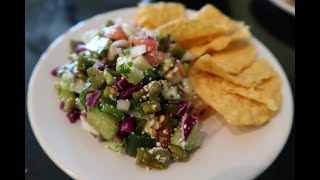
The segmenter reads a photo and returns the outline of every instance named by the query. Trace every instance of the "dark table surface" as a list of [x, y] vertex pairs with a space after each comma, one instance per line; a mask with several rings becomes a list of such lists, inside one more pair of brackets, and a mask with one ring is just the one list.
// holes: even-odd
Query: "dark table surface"
[[[27, 94], [27, 87], [31, 73], [40, 56], [54, 39], [62, 33], [78, 22], [86, 19], [96, 14], [120, 8], [134, 6], [140, 1], [134, 0], [118, 0], [116, 1], [104, 0], [26, 0], [25, 31], [25, 91]], [[252, 34], [264, 43], [271, 51], [279, 61], [288, 76], [293, 93], [295, 93], [295, 18], [279, 9], [267, 0], [229, 0], [224, 1], [220, 0], [213, 0], [209, 2], [214, 4], [224, 12], [235, 19], [243, 20], [250, 25]], [[39, 179], [71, 179], [52, 162], [40, 147], [32, 131], [26, 110], [25, 119], [25, 178], [34, 180]], [[295, 123], [293, 123], [292, 130], [287, 143], [279, 156], [273, 164], [262, 174], [256, 179], [295, 179], [295, 151], [294, 147], [295, 143]], [[208, 1], [198, 0], [184, 1], [188, 8], [194, 9], [198, 9]]]

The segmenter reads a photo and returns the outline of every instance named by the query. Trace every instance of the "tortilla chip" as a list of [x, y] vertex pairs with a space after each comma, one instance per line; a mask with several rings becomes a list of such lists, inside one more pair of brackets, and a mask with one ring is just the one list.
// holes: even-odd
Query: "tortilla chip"
[[206, 4], [200, 9], [196, 15], [192, 17], [192, 19], [205, 20], [210, 20], [212, 23], [217, 24], [222, 24], [228, 27], [229, 32], [235, 31], [237, 28], [237, 27], [234, 21], [227, 16], [225, 15], [218, 9], [212, 5], [210, 4]]
[[173, 36], [180, 43], [182, 47], [189, 47], [190, 45], [194, 46], [195, 45], [209, 40], [207, 39], [211, 39], [214, 37], [224, 34], [227, 30], [225, 26], [218, 25], [211, 22], [207, 20], [195, 20], [185, 19], [181, 18], [183, 19], [177, 19], [170, 22], [161, 26], [157, 29], [159, 33], [165, 35], [169, 34]]
[[275, 74], [274, 76], [269, 79], [264, 81], [256, 87], [246, 88], [235, 84], [228, 81], [223, 81], [222, 85], [224, 90], [230, 93], [236, 94], [255, 101], [265, 104], [269, 109], [273, 111], [277, 111], [279, 109], [281, 102], [281, 82], [279, 76]]
[[179, 3], [170, 2], [166, 3], [162, 2], [157, 2], [159, 3], [141, 3], [138, 5], [139, 9], [137, 14], [136, 16], [136, 20], [137, 24], [143, 27], [150, 29], [154, 29], [158, 27], [175, 19], [182, 18], [186, 18], [185, 8], [183, 4]]
[[207, 73], [203, 72], [195, 72], [194, 68], [190, 73], [190, 80], [195, 90], [198, 95], [202, 100], [213, 108], [224, 117], [227, 122], [232, 125], [261, 125], [266, 122], [273, 116], [274, 112], [269, 109], [263, 104], [256, 101], [251, 100], [238, 95], [226, 92], [222, 88], [223, 79], [217, 76], [211, 75]]
[[223, 69], [226, 73], [237, 74], [246, 67], [250, 65], [256, 58], [257, 54], [256, 49], [254, 46], [247, 42], [243, 42], [239, 41], [240, 42], [235, 42], [230, 44], [230, 46], [222, 51], [212, 53], [211, 56], [211, 61], [215, 61], [212, 63], [215, 63], [219, 68]]
[[[193, 67], [193, 68], [210, 73], [211, 74], [219, 76], [232, 82], [241, 85], [245, 87], [253, 87], [260, 83], [264, 80], [269, 78], [275, 74], [275, 73], [271, 65], [265, 60], [259, 60], [254, 62], [248, 67], [241, 67], [244, 68], [240, 73], [235, 75], [229, 73], [223, 68], [229, 66], [221, 66], [222, 62], [221, 64], [215, 62], [210, 55], [206, 54], [206, 55], [200, 57], [195, 63]], [[240, 64], [244, 65], [244, 62]]]

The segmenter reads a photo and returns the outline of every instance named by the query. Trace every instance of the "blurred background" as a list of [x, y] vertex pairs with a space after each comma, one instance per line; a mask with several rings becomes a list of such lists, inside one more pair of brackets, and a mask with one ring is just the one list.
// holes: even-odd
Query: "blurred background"
[[[40, 56], [46, 49], [54, 39], [74, 25], [79, 22], [97, 14], [121, 8], [135, 6], [140, 2], [156, 2], [154, 1], [144, 0], [140, 1], [136, 0], [118, 0], [114, 1], [108, 0], [25, 0], [25, 93], [27, 93], [27, 87], [31, 73]], [[176, 0], [176, 2], [183, 2], [188, 8], [197, 10], [207, 3], [212, 3], [232, 18], [245, 21], [251, 28], [252, 34], [264, 43], [271, 51], [279, 61], [288, 76], [293, 93], [295, 96], [295, 16], [291, 14], [270, 0], [213, 0], [209, 1], [201, 0], [180, 1]], [[31, 129], [28, 118], [27, 111], [25, 111], [25, 179], [35, 180], [40, 179], [71, 179], [52, 162], [40, 147]], [[256, 179], [295, 179], [294, 170], [295, 172], [295, 151], [294, 147], [295, 135], [295, 123], [293, 123], [292, 130], [288, 141], [285, 147], [275, 162], [261, 175]], [[278, 0], [282, 2], [287, 0]]]

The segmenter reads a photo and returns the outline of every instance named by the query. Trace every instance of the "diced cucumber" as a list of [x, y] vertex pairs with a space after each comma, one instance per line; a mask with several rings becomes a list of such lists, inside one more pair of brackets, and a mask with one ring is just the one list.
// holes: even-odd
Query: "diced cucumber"
[[186, 151], [181, 148], [180, 146], [176, 146], [176, 145], [171, 144], [170, 143], [169, 148], [172, 154], [171, 155], [174, 161], [181, 162], [186, 162], [187, 160], [187, 156], [188, 156]]
[[134, 85], [136, 85], [142, 81], [145, 76], [143, 72], [137, 68], [133, 67], [130, 67], [130, 72], [128, 74], [124, 74], [123, 77], [125, 77], [128, 81]]
[[122, 139], [124, 140], [120, 140], [116, 142], [114, 142], [110, 141], [106, 143], [106, 147], [116, 152], [125, 153], [127, 148], [127, 143], [126, 139]]
[[184, 96], [183, 97], [188, 100], [190, 100], [194, 99], [194, 92], [191, 84], [188, 78], [184, 78], [182, 81], [182, 85], [184, 93]]
[[142, 71], [149, 69], [152, 69], [153, 68], [146, 60], [141, 54], [140, 56], [138, 56], [132, 59], [133, 67], [135, 67]]
[[96, 108], [88, 108], [87, 117], [88, 122], [100, 133], [105, 140], [110, 141], [114, 138], [116, 137], [119, 128], [118, 123], [118, 122], [110, 116], [106, 114], [101, 112]]
[[173, 135], [171, 140], [171, 144], [173, 144], [179, 146], [188, 151], [195, 149], [200, 146], [201, 142], [201, 139], [200, 126], [198, 121], [194, 126], [187, 140], [185, 141], [183, 141], [181, 136], [181, 132], [180, 128], [176, 128], [176, 129]]
[[168, 84], [166, 83], [163, 84], [164, 90], [163, 89], [162, 94], [164, 98], [164, 99], [169, 100], [177, 100], [181, 99], [181, 97], [179, 93], [178, 94], [178, 90], [177, 86], [174, 86], [168, 87]]
[[167, 71], [174, 67], [175, 63], [175, 61], [171, 58], [166, 58], [164, 61], [163, 66], [163, 70], [166, 71]]
[[115, 79], [111, 73], [110, 73], [108, 68], [105, 68], [104, 73], [103, 74], [106, 80], [107, 85], [111, 85], [115, 83]]

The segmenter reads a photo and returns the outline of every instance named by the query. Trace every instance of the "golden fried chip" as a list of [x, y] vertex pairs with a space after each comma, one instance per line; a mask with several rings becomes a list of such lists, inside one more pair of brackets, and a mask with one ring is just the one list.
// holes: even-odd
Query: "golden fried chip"
[[243, 69], [251, 64], [256, 58], [257, 53], [256, 52], [256, 48], [248, 42], [243, 42], [240, 41], [232, 43], [227, 48], [221, 51], [212, 53], [211, 56], [211, 61], [215, 61], [212, 63], [215, 63], [219, 68], [223, 69], [226, 73], [237, 74]]
[[234, 21], [225, 15], [218, 9], [212, 5], [210, 4], [206, 4], [200, 9], [196, 15], [192, 17], [193, 19], [204, 20], [209, 20], [215, 24], [222, 24], [228, 27], [229, 32], [231, 32], [237, 29], [237, 27]]
[[162, 25], [175, 19], [181, 18], [185, 18], [186, 16], [184, 4], [171, 2], [166, 3], [162, 2], [157, 2], [159, 3], [141, 3], [138, 5], [139, 9], [137, 14], [136, 17], [136, 21], [138, 25], [151, 29], [154, 29]]
[[188, 50], [196, 57], [199, 57], [208, 52], [213, 51], [220, 51], [224, 49], [232, 42], [236, 41], [240, 41], [248, 39], [252, 36], [251, 35], [248, 29], [248, 27], [243, 25], [244, 24], [239, 24], [239, 26], [242, 26], [239, 30], [235, 32], [230, 35], [225, 35], [217, 37], [213, 39], [208, 43], [196, 46], [192, 46], [192, 48]]
[[164, 35], [169, 34], [176, 38], [176, 40], [180, 43], [182, 47], [189, 47], [187, 46], [198, 44], [213, 38], [213, 37], [218, 36], [224, 34], [227, 30], [225, 26], [218, 25], [211, 22], [207, 20], [196, 20], [182, 19], [178, 19], [170, 22], [161, 26], [157, 29], [159, 33]]
[[[193, 68], [210, 73], [211, 74], [219, 76], [232, 82], [241, 85], [245, 87], [253, 87], [260, 83], [264, 80], [269, 78], [275, 74], [275, 73], [271, 65], [265, 60], [260, 60], [253, 62], [250, 66], [243, 69], [240, 73], [235, 75], [227, 72], [227, 71], [223, 68], [228, 66], [221, 66], [222, 63], [218, 64], [214, 61], [210, 55], [207, 54], [202, 56], [195, 62]], [[240, 64], [244, 65], [244, 62]]]
[[273, 116], [274, 112], [269, 109], [263, 104], [256, 101], [251, 100], [238, 95], [226, 92], [222, 89], [222, 85], [223, 79], [217, 76], [211, 75], [207, 73], [203, 72], [195, 72], [194, 68], [190, 73], [189, 77], [192, 84], [195, 90], [198, 95], [202, 100], [213, 108], [224, 117], [227, 122], [232, 125], [261, 125], [266, 122]]
[[246, 88], [230, 82], [228, 81], [223, 81], [223, 82], [222, 86], [224, 90], [230, 93], [237, 94], [246, 98], [257, 101], [266, 105], [269, 109], [273, 111], [277, 111], [279, 109], [281, 102], [281, 82], [279, 76], [275, 74], [274, 76], [269, 79], [264, 81], [256, 87]]

